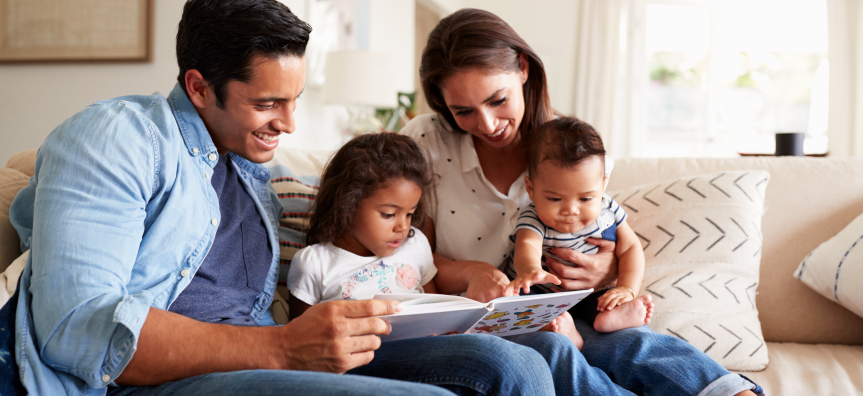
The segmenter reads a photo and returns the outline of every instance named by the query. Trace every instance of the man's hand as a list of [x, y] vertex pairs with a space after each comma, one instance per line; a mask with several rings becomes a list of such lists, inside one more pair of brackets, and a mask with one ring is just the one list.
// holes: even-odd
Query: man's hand
[[509, 287], [509, 281], [505, 274], [496, 268], [485, 263], [480, 263], [484, 265], [476, 265], [477, 269], [470, 278], [466, 294], [468, 298], [485, 303], [499, 297], [513, 295], [512, 291]]
[[334, 301], [313, 305], [303, 314], [280, 328], [280, 346], [284, 352], [284, 362], [282, 366], [286, 369], [339, 373], [367, 364], [374, 358], [374, 351], [380, 347], [381, 341], [377, 335], [391, 333], [391, 327], [388, 322], [374, 316], [392, 314], [401, 311], [400, 302], [385, 300], [364, 300], [362, 301]]
[[546, 264], [550, 273], [561, 279], [560, 289], [565, 291], [580, 290], [591, 288], [595, 289], [611, 282], [617, 278], [617, 269], [615, 251], [615, 243], [607, 240], [590, 238], [586, 241], [600, 247], [595, 255], [588, 255], [566, 248], [555, 248], [550, 251], [556, 255], [575, 264], [576, 268], [561, 263], [546, 255]]

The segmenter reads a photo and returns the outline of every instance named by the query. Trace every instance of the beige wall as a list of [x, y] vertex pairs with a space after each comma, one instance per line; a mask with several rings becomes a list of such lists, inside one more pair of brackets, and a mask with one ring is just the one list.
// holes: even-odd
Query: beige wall
[[182, 14], [183, 0], [156, 0], [154, 8], [153, 61], [149, 63], [107, 64], [82, 63], [78, 64], [40, 64], [0, 65], [0, 167], [15, 153], [38, 147], [53, 128], [86, 106], [96, 101], [124, 95], [137, 94], [150, 94], [157, 91], [167, 95], [173, 87], [178, 72], [174, 50], [176, 28]]
[[570, 0], [544, 0], [540, 2], [526, 2], [522, 0], [462, 0], [463, 7], [483, 9], [492, 12], [506, 21], [537, 53], [543, 61], [549, 84], [549, 93], [553, 107], [564, 114], [572, 114], [573, 104], [573, 91], [575, 63], [575, 24], [577, 11], [577, 2]]
[[[153, 61], [149, 63], [119, 63], [40, 64], [0, 65], [0, 166], [4, 165], [14, 153], [38, 147], [56, 126], [93, 102], [124, 95], [161, 93], [167, 96], [173, 87], [178, 71], [174, 50], [177, 25], [181, 17], [184, 0], [155, 0]], [[370, 50], [395, 52], [398, 65], [403, 71], [396, 76], [401, 90], [412, 90], [414, 62], [413, 20], [414, 4], [406, 0], [369, 0], [366, 4], [370, 11], [369, 44]], [[332, 149], [345, 138], [340, 129], [347, 117], [343, 107], [323, 104], [319, 87], [308, 84], [296, 111], [297, 133], [281, 138], [281, 147], [297, 147], [307, 149]], [[308, 20], [308, 0], [280, 0], [302, 19]]]
[[[38, 147], [54, 127], [86, 106], [96, 101], [124, 95], [161, 93], [167, 95], [173, 87], [178, 72], [174, 52], [176, 29], [182, 13], [183, 0], [155, 0], [153, 61], [149, 63], [111, 64], [86, 63], [72, 64], [42, 64], [0, 65], [0, 167], [15, 153]], [[507, 20], [544, 60], [549, 78], [552, 103], [560, 112], [570, 112], [572, 98], [574, 30], [575, 5], [567, 0], [546, 0], [528, 8], [519, 0], [420, 0], [444, 13], [463, 7], [485, 8]], [[410, 72], [400, 73], [397, 78], [402, 85], [413, 84], [414, 65], [414, 4], [402, 4], [410, 0], [375, 0], [368, 3], [371, 9], [370, 46], [372, 50], [394, 50], [402, 68], [410, 68]], [[338, 120], [346, 117], [342, 110], [320, 102], [319, 87], [308, 86], [297, 112], [297, 134], [282, 138], [282, 147], [298, 147], [310, 149], [326, 149], [335, 147], [344, 137], [338, 130]], [[301, 18], [307, 19], [306, 0], [282, 0]]]

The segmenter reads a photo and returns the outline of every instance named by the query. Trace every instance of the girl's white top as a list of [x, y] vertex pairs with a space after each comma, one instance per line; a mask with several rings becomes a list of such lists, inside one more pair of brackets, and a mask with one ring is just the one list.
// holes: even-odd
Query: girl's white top
[[310, 305], [335, 300], [360, 300], [371, 299], [377, 294], [400, 293], [422, 293], [422, 286], [430, 282], [437, 273], [428, 240], [421, 231], [413, 228], [415, 236], [405, 239], [392, 255], [384, 258], [374, 256], [368, 257], [359, 256], [328, 243], [310, 245], [298, 251], [292, 260], [288, 276], [288, 288], [293, 296]]

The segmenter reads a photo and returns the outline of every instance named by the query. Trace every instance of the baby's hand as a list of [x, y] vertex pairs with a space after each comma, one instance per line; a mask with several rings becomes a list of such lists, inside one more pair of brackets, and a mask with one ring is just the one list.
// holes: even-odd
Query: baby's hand
[[615, 307], [632, 300], [634, 298], [631, 292], [627, 289], [620, 287], [616, 287], [609, 290], [598, 299], [597, 310], [600, 311], [610, 311]]
[[519, 295], [519, 291], [523, 289], [525, 293], [529, 293], [529, 287], [535, 284], [552, 283], [558, 286], [561, 282], [557, 277], [539, 268], [533, 269], [518, 275], [509, 285], [509, 289], [512, 291], [512, 295]]

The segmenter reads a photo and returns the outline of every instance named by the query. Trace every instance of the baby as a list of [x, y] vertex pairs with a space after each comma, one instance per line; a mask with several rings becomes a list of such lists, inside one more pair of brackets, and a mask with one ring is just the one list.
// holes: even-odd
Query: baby
[[[608, 179], [605, 169], [605, 150], [601, 139], [592, 126], [576, 118], [562, 117], [535, 128], [526, 138], [525, 147], [528, 163], [528, 175], [525, 179], [526, 188], [532, 203], [520, 213], [514, 235], [515, 250], [504, 270], [512, 280], [510, 286], [512, 293], [529, 292], [532, 285], [540, 292], [551, 292], [550, 283], [558, 285], [562, 282], [555, 276], [545, 271], [542, 265], [543, 255], [550, 256], [565, 264], [574, 265], [552, 255], [549, 250], [555, 247], [565, 247], [587, 254], [595, 254], [599, 247], [586, 242], [587, 238], [599, 238], [616, 241], [615, 254], [618, 260], [618, 277], [615, 287], [596, 292], [575, 306], [571, 312], [577, 311], [600, 332], [610, 332], [647, 324], [652, 316], [653, 306], [649, 295], [635, 297], [642, 281], [644, 269], [644, 254], [636, 235], [625, 221], [626, 215], [622, 208], [604, 192]], [[557, 320], [547, 329], [565, 334], [581, 349], [584, 341], [569, 321]]]

